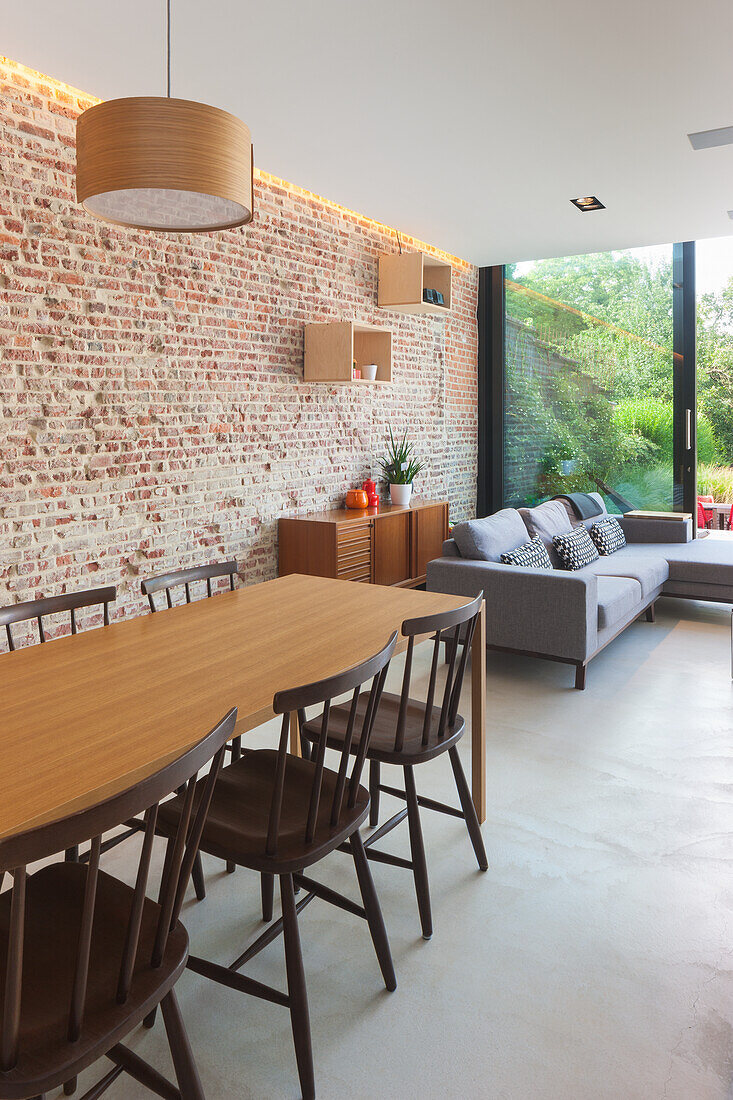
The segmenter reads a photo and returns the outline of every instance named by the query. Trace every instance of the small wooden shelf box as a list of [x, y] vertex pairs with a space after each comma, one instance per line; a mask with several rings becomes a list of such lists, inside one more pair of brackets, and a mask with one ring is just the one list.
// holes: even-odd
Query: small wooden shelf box
[[[391, 331], [385, 328], [350, 321], [326, 322], [305, 325], [304, 380], [312, 382], [347, 383], [370, 385], [390, 383], [392, 379], [392, 344]], [[353, 379], [353, 361], [360, 369], [367, 364], [377, 364], [377, 380]]]
[[[445, 315], [450, 311], [452, 274], [451, 265], [424, 252], [381, 254], [379, 258], [378, 294], [378, 305], [382, 308], [396, 312], [419, 314]], [[443, 295], [444, 305], [423, 301], [423, 292], [426, 288], [436, 290]]]

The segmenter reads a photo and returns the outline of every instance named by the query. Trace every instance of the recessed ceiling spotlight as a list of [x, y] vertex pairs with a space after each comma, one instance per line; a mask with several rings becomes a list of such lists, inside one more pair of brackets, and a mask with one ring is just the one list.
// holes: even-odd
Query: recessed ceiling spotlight
[[687, 135], [693, 149], [698, 150], [733, 144], [733, 126], [725, 127], [690, 133]]
[[596, 196], [587, 196], [585, 197], [570, 199], [571, 203], [582, 212], [587, 212], [597, 210], [605, 209], [604, 205]]
[[733, 220], [733, 210], [729, 210], [727, 211], [729, 219]]

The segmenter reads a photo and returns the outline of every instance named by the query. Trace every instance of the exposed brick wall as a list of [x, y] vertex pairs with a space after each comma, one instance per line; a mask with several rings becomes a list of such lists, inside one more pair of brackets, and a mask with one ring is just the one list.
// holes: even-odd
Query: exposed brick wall
[[[139, 581], [144, 575], [227, 556], [239, 559], [245, 584], [276, 575], [276, 517], [338, 503], [347, 488], [376, 473], [388, 426], [407, 428], [428, 465], [416, 488], [423, 495], [449, 496], [453, 519], [473, 515], [476, 466], [477, 268], [459, 261], [454, 267], [451, 318], [397, 316], [376, 309], [377, 253], [397, 247], [393, 232], [260, 172], [256, 178], [256, 218], [250, 227], [219, 234], [172, 236], [119, 229], [86, 216], [74, 200], [74, 118], [93, 101], [0, 58], [0, 604], [111, 582], [120, 588], [117, 614], [140, 611]], [[351, 318], [392, 327], [395, 385], [372, 388], [303, 383], [303, 326], [307, 321]]]

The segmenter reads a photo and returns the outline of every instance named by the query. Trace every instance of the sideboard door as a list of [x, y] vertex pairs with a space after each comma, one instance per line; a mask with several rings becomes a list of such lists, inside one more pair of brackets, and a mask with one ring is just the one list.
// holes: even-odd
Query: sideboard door
[[409, 580], [411, 576], [410, 527], [411, 513], [407, 511], [393, 515], [383, 514], [374, 519], [374, 583], [385, 585], [399, 584]]
[[438, 504], [417, 509], [412, 513], [413, 529], [413, 577], [425, 580], [427, 563], [432, 560], [441, 556], [443, 542], [447, 537], [448, 523], [447, 504]]

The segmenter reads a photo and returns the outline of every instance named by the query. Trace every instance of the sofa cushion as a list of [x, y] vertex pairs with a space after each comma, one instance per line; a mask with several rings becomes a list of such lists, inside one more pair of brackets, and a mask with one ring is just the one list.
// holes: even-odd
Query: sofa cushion
[[501, 562], [505, 564], [536, 568], [553, 569], [553, 565], [548, 555], [545, 545], [539, 536], [534, 536], [530, 541], [509, 552], [502, 553]]
[[575, 571], [588, 565], [598, 559], [598, 551], [585, 528], [579, 527], [568, 534], [554, 535], [553, 540], [554, 546], [561, 560], [562, 568]]
[[665, 556], [669, 564], [669, 579], [691, 585], [702, 583], [732, 586], [733, 582], [733, 538], [725, 535], [718, 537], [711, 535], [703, 539], [697, 539], [690, 542], [657, 547]]
[[562, 501], [551, 500], [532, 508], [518, 509], [530, 537], [539, 536], [546, 546], [552, 565], [557, 568], [562, 567], [562, 563], [555, 549], [553, 542], [554, 535], [571, 533], [573, 526]]
[[610, 556], [600, 558], [586, 567], [587, 571], [592, 572], [597, 576], [610, 576], [631, 578], [640, 582], [643, 598], [650, 598], [655, 590], [667, 580], [669, 575], [669, 567], [665, 556], [658, 546], [648, 545], [641, 546], [628, 545]]
[[600, 555], [605, 556], [611, 555], [626, 545], [625, 535], [617, 520], [609, 517], [592, 525], [589, 532], [592, 539], [598, 550]]
[[692, 520], [690, 516], [684, 521], [642, 517], [630, 515], [624, 515], [617, 518], [625, 533], [628, 543], [685, 544], [692, 540]]
[[500, 562], [501, 554], [515, 549], [527, 540], [527, 530], [518, 511], [508, 507], [488, 517], [457, 524], [452, 530], [453, 537], [463, 558]]
[[599, 630], [611, 627], [630, 614], [634, 608], [642, 604], [642, 589], [640, 583], [632, 578], [621, 577], [599, 576], [598, 581], [598, 626]]

